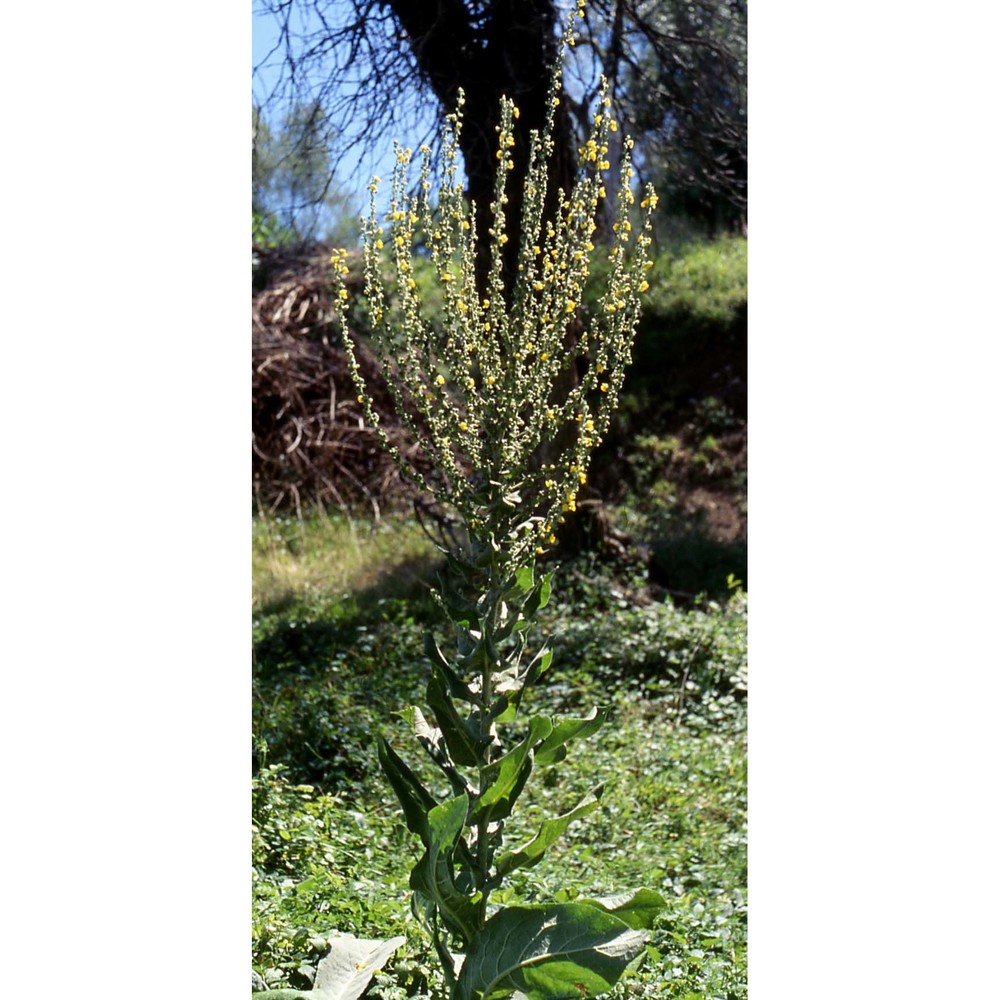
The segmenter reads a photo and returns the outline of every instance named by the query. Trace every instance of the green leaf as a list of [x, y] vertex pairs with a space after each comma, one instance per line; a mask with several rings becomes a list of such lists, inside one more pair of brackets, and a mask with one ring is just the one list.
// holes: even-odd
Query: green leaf
[[634, 929], [651, 929], [656, 917], [667, 905], [663, 897], [657, 893], [647, 889], [642, 888], [634, 891], [596, 899], [577, 899], [577, 903], [594, 906], [614, 915]]
[[453, 857], [467, 817], [469, 805], [468, 797], [463, 794], [430, 810], [427, 816], [429, 839], [426, 852], [414, 868], [410, 878], [410, 887], [433, 902], [438, 908], [447, 925], [464, 936], [467, 942], [473, 938], [476, 925], [476, 909], [473, 899], [461, 892], [455, 884], [453, 869]]
[[447, 679], [439, 665], [435, 663], [432, 668], [432, 674], [427, 686], [427, 699], [452, 758], [459, 764], [467, 766], [476, 766], [479, 762], [478, 744], [455, 707], [447, 690]]
[[529, 665], [525, 677], [525, 687], [530, 686], [550, 668], [554, 654], [552, 649], [544, 648], [538, 652]]
[[531, 767], [530, 750], [541, 740], [548, 736], [552, 729], [552, 722], [544, 717], [530, 720], [528, 735], [508, 753], [484, 769], [482, 790], [473, 810], [473, 820], [478, 821], [485, 811], [492, 819], [501, 819], [509, 815], [512, 806], [523, 786]]
[[408, 828], [420, 837], [427, 847], [428, 841], [427, 813], [436, 806], [435, 800], [383, 737], [378, 737], [378, 755], [381, 766], [401, 805]]
[[455, 587], [451, 576], [438, 575], [438, 591], [450, 619], [454, 622], [468, 626], [474, 620], [476, 613], [476, 605], [464, 597]]
[[452, 696], [469, 702], [474, 700], [471, 691], [450, 665], [437, 645], [431, 632], [427, 632], [424, 636], [424, 651], [432, 661], [433, 666], [439, 668], [447, 684], [448, 688]]
[[554, 819], [544, 821], [534, 838], [516, 850], [503, 854], [496, 862], [497, 875], [503, 876], [516, 869], [531, 867], [541, 859], [547, 849], [557, 840], [573, 821], [586, 815], [598, 808], [600, 799], [605, 787], [601, 785], [588, 795], [571, 811]]
[[530, 1000], [569, 1000], [601, 993], [613, 987], [627, 967], [643, 950], [646, 935], [629, 927], [619, 918], [596, 907], [572, 903], [508, 907], [490, 918], [473, 939], [457, 982], [457, 1000], [490, 1000], [518, 989]]
[[533, 619], [535, 615], [538, 611], [546, 606], [550, 598], [552, 588], [551, 586], [552, 572], [545, 575], [535, 591], [529, 596], [524, 605], [524, 610], [525, 616], [529, 619]]
[[535, 751], [535, 762], [543, 767], [560, 762], [567, 754], [565, 744], [571, 740], [585, 738], [600, 729], [607, 717], [607, 710], [594, 708], [584, 719], [566, 719], [555, 724], [552, 732]]
[[[537, 653], [523, 673], [519, 673], [516, 689], [507, 694], [507, 703], [502, 706], [495, 716], [496, 721], [502, 723], [510, 723], [516, 718], [519, 707], [525, 693], [550, 666], [553, 658], [552, 650], [544, 648]], [[519, 635], [518, 653], [523, 645], [523, 636]]]
[[534, 563], [529, 563], [515, 571], [514, 577], [508, 582], [507, 587], [503, 595], [505, 599], [515, 599], [531, 592], [535, 585], [534, 576]]

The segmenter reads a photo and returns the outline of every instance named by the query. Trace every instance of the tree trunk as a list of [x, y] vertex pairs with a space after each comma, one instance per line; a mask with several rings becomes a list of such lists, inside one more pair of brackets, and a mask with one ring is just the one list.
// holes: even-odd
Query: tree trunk
[[[509, 0], [494, 5], [488, 18], [474, 25], [468, 7], [460, 0], [390, 0], [390, 5], [405, 30], [422, 73], [446, 112], [455, 109], [459, 88], [464, 89], [466, 102], [461, 147], [468, 179], [468, 196], [475, 204], [480, 247], [477, 270], [482, 289], [490, 262], [485, 252], [490, 227], [501, 95], [511, 98], [522, 112], [515, 122], [515, 165], [508, 182], [507, 229], [510, 238], [505, 248], [504, 272], [509, 296], [513, 282], [520, 239], [522, 205], [530, 132], [544, 126], [549, 78], [557, 53], [555, 30], [557, 12], [553, 0]], [[554, 218], [558, 188], [569, 191], [575, 173], [571, 130], [564, 100], [557, 110], [554, 134], [555, 152], [549, 164], [549, 190], [545, 208], [545, 217]]]

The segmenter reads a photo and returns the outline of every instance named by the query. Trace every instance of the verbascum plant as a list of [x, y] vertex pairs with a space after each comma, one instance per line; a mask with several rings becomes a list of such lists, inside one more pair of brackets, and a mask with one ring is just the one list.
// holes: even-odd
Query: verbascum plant
[[[380, 218], [375, 205], [380, 179], [371, 183], [371, 209], [364, 226], [366, 288], [374, 346], [400, 416], [435, 473], [421, 474], [383, 433], [349, 336], [344, 338], [364, 415], [402, 470], [462, 521], [461, 541], [446, 549], [447, 569], [435, 594], [454, 631], [447, 652], [429, 635], [428, 713], [415, 706], [402, 713], [442, 780], [433, 792], [383, 737], [377, 742], [380, 763], [424, 852], [411, 872], [412, 908], [432, 938], [451, 1000], [492, 1000], [516, 994], [536, 1000], [595, 996], [611, 988], [644, 950], [646, 931], [665, 902], [655, 893], [641, 888], [610, 898], [499, 906], [489, 900], [512, 872], [536, 865], [571, 823], [600, 807], [600, 785], [568, 812], [544, 820], [534, 835], [513, 847], [505, 844], [504, 828], [532, 772], [561, 765], [571, 743], [595, 733], [606, 720], [602, 709], [579, 718], [528, 717], [525, 695], [552, 664], [552, 650], [529, 651], [529, 631], [551, 593], [551, 574], [539, 574], [534, 559], [554, 543], [558, 522], [574, 510], [591, 454], [601, 441], [618, 400], [640, 311], [655, 195], [650, 187], [641, 198], [642, 220], [633, 228], [631, 140], [624, 140], [612, 245], [596, 247], [596, 216], [607, 194], [609, 134], [617, 129], [604, 87], [571, 193], [558, 192], [554, 218], [543, 219], [554, 117], [561, 86], [562, 51], [550, 87], [545, 127], [531, 136], [515, 274], [505, 270], [507, 184], [517, 151], [512, 126], [520, 111], [504, 98], [498, 127], [496, 179], [488, 234], [476, 233], [475, 207], [467, 204], [455, 169], [463, 101], [445, 123], [442, 184], [432, 203], [430, 150], [426, 149], [414, 195], [408, 178], [413, 153], [397, 147], [390, 211]], [[570, 338], [593, 253], [609, 253], [611, 269], [599, 309], [583, 330]], [[444, 322], [433, 328], [423, 317], [413, 258], [428, 253], [443, 297]], [[331, 257], [338, 282], [348, 271], [346, 250]], [[488, 265], [477, 286], [476, 247], [488, 253]], [[572, 18], [562, 45], [572, 39]]]

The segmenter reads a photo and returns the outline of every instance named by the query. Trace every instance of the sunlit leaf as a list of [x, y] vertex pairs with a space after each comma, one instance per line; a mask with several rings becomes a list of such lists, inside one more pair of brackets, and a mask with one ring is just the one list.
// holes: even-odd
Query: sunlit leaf
[[456, 1000], [488, 1000], [519, 989], [529, 1000], [567, 1000], [595, 995], [613, 987], [627, 967], [643, 950], [646, 937], [615, 916], [596, 907], [572, 903], [508, 907], [489, 919], [473, 940], [458, 979]]
[[573, 821], [594, 811], [599, 805], [600, 798], [603, 793], [603, 786], [599, 786], [571, 811], [553, 819], [543, 821], [537, 834], [528, 842], [518, 849], [506, 853], [496, 860], [497, 874], [504, 875], [516, 869], [530, 867], [538, 862], [550, 846], [557, 840]]

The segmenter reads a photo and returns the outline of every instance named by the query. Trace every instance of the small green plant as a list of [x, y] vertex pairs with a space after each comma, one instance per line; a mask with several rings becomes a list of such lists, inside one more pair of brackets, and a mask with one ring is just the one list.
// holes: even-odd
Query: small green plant
[[[633, 233], [631, 140], [625, 139], [616, 213], [606, 288], [589, 328], [570, 338], [594, 253], [595, 215], [606, 194], [609, 134], [617, 129], [604, 88], [571, 194], [559, 191], [555, 219], [543, 222], [554, 117], [561, 85], [561, 53], [550, 88], [545, 128], [530, 137], [516, 273], [505, 268], [507, 177], [513, 167], [515, 103], [504, 98], [498, 130], [497, 171], [489, 232], [478, 239], [475, 207], [465, 204], [455, 168], [463, 100], [445, 126], [443, 185], [435, 206], [430, 199], [430, 150], [425, 148], [417, 193], [411, 197], [407, 173], [413, 153], [398, 147], [389, 215], [382, 221], [374, 208], [379, 178], [371, 183], [371, 210], [364, 226], [366, 288], [374, 343], [399, 413], [437, 474], [423, 476], [383, 433], [349, 336], [345, 336], [360, 404], [384, 446], [407, 474], [458, 517], [462, 530], [442, 548], [448, 560], [436, 596], [455, 633], [447, 655], [430, 635], [425, 644], [432, 665], [426, 695], [433, 721], [417, 706], [401, 713], [430, 759], [434, 782], [420, 777], [383, 737], [378, 740], [379, 761], [402, 807], [405, 823], [425, 848], [410, 877], [413, 911], [431, 935], [451, 1000], [494, 1000], [518, 992], [531, 1000], [586, 997], [608, 991], [644, 950], [645, 934], [665, 901], [645, 888], [606, 898], [498, 906], [490, 901], [513, 872], [535, 866], [572, 822], [598, 809], [603, 789], [599, 784], [570, 811], [545, 819], [532, 837], [514, 847], [505, 845], [504, 829], [532, 772], [560, 766], [571, 743], [597, 732], [607, 716], [600, 708], [576, 718], [527, 717], [525, 695], [553, 662], [550, 648], [529, 652], [529, 630], [551, 594], [551, 575], [538, 572], [534, 559], [554, 542], [558, 522], [574, 509], [591, 454], [602, 440], [621, 390], [640, 310], [655, 194], [649, 187], [639, 203], [646, 214]], [[428, 247], [443, 302], [442, 329], [426, 323], [414, 274], [415, 247]], [[476, 251], [481, 244], [490, 251], [485, 277], [477, 280]], [[347, 273], [346, 250], [331, 257], [338, 280]], [[392, 278], [382, 276], [387, 256]]]

